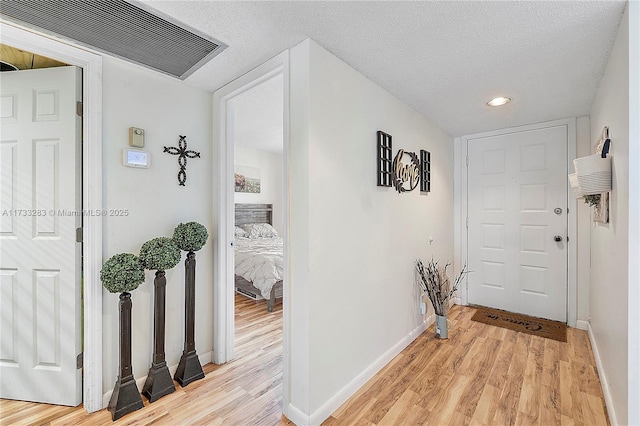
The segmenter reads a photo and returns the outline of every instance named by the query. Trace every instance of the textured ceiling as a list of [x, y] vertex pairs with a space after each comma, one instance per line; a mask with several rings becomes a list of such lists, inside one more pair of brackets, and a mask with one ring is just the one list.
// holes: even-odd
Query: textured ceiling
[[[572, 116], [588, 114], [608, 57], [625, 5], [619, 1], [470, 1], [294, 2], [159, 1], [153, 0], [145, 3], [229, 45], [227, 49], [186, 80], [189, 84], [212, 91], [306, 38], [311, 38], [382, 87], [392, 93], [454, 136]], [[500, 108], [489, 108], [484, 103], [498, 95], [511, 96], [514, 102]]]

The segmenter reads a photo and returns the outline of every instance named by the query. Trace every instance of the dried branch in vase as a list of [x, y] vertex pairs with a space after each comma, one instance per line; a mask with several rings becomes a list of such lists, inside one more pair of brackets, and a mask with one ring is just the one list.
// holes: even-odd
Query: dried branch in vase
[[438, 265], [433, 259], [425, 266], [419, 258], [416, 262], [416, 269], [418, 276], [417, 283], [422, 290], [429, 298], [434, 308], [436, 315], [443, 316], [447, 315], [450, 303], [449, 302], [451, 297], [458, 289], [464, 275], [468, 272], [465, 265], [456, 279], [452, 282], [447, 274], [447, 270], [451, 263], [447, 263], [444, 267]]

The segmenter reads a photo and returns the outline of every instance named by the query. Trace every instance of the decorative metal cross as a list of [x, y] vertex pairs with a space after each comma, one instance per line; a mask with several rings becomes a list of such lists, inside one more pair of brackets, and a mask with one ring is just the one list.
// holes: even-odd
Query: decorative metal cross
[[178, 173], [178, 180], [180, 186], [185, 186], [186, 178], [186, 168], [187, 158], [200, 158], [200, 153], [192, 150], [187, 150], [187, 145], [186, 136], [180, 136], [178, 147], [164, 147], [164, 152], [174, 155], [179, 155], [178, 160], [179, 165], [180, 169]]

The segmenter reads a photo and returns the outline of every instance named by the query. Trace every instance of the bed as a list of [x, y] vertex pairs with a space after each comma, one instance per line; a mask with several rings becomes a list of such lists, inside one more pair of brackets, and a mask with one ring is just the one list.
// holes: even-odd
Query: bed
[[283, 241], [272, 226], [272, 204], [235, 204], [235, 227], [234, 236], [235, 258], [235, 288], [237, 293], [255, 300], [267, 299], [267, 310], [272, 313], [276, 299], [282, 298], [283, 260]]

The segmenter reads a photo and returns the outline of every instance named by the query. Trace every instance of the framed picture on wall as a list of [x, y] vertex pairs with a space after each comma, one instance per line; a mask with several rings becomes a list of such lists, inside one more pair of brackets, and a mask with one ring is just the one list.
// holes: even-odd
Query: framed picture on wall
[[235, 192], [254, 193], [261, 193], [260, 169], [255, 167], [236, 165], [234, 166], [235, 188]]

